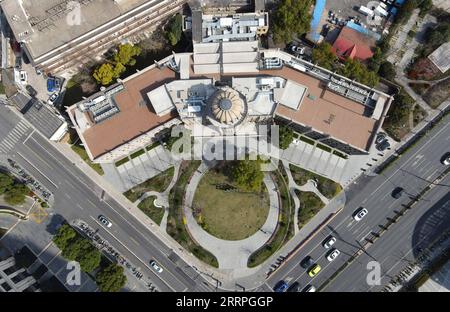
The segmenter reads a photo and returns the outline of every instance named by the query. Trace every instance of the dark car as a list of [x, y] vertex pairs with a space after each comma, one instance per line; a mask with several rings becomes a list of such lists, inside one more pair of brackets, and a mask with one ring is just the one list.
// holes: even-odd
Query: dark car
[[450, 152], [445, 154], [441, 157], [441, 163], [444, 165], [448, 165], [446, 166], [450, 165]]
[[26, 88], [27, 91], [31, 97], [35, 97], [37, 95], [37, 91], [30, 85], [27, 85]]
[[287, 290], [287, 292], [299, 292], [300, 286], [299, 282], [294, 282]]
[[313, 265], [314, 263], [313, 259], [309, 256], [305, 257], [300, 263], [300, 266], [305, 269], [307, 269]]
[[275, 285], [274, 290], [276, 292], [285, 292], [287, 290], [288, 286], [288, 284], [284, 281], [282, 281], [284, 280], [280, 281]]
[[397, 199], [400, 198], [404, 190], [402, 187], [396, 187], [392, 192], [391, 194], [393, 198]]
[[379, 132], [376, 137], [376, 139], [375, 143], [378, 144], [385, 140], [386, 138], [386, 134], [382, 132]]
[[385, 139], [376, 145], [376, 149], [379, 151], [383, 151], [390, 147], [390, 144], [387, 139]]

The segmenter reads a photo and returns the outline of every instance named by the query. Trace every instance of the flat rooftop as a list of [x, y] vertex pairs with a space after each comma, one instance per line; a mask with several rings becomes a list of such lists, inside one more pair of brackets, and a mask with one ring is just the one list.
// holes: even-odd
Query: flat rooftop
[[[150, 91], [164, 84], [176, 79], [175, 72], [167, 68], [160, 69], [156, 68], [151, 69], [136, 75], [123, 83], [124, 89], [115, 95], [114, 100], [120, 111], [108, 119], [93, 125], [84, 132], [83, 136], [93, 157], [96, 158], [137, 137], [159, 126], [176, 117], [176, 113], [169, 113], [162, 116], [158, 116], [153, 109], [147, 95]], [[73, 110], [68, 113], [74, 114]]]
[[432, 53], [427, 57], [438, 67], [438, 69], [443, 73], [444, 73], [450, 69], [450, 42], [448, 42], [443, 44], [439, 47]]
[[[102, 25], [123, 15], [127, 12], [149, 1], [147, 0], [121, 0], [115, 1], [93, 0], [88, 0], [80, 1], [81, 17], [81, 23], [78, 25], [73, 25], [76, 20], [69, 17], [75, 12], [68, 4], [73, 1], [65, 0], [3, 0], [1, 6], [14, 33], [18, 41], [22, 41], [27, 43], [27, 47], [33, 58], [41, 56], [97, 28]], [[154, 3], [162, 2], [158, 0]]]
[[365, 116], [366, 107], [363, 105], [326, 89], [325, 85], [318, 79], [291, 68], [284, 66], [282, 69], [261, 71], [260, 73], [275, 76], [294, 81], [301, 85], [307, 87], [307, 91], [298, 109], [293, 109], [283, 105], [278, 105], [275, 114], [279, 115], [305, 126], [309, 126], [316, 130], [361, 149], [367, 150], [372, 135], [376, 130], [376, 120], [369, 117]]

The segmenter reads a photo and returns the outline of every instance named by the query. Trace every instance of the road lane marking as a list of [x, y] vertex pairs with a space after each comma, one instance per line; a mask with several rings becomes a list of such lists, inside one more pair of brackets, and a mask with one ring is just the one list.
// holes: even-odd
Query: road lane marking
[[50, 179], [35, 166], [21, 154], [19, 153], [21, 152], [15, 152], [29, 164], [38, 172], [51, 183], [54, 187], [58, 189], [58, 186]]
[[21, 143], [25, 145], [25, 143], [29, 140], [27, 139], [31, 139], [29, 138], [34, 134], [35, 130], [33, 130], [26, 138], [26, 139]]

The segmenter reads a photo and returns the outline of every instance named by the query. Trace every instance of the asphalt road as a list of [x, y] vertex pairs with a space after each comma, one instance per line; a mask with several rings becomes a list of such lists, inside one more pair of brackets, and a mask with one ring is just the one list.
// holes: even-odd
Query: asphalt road
[[[54, 194], [55, 201], [54, 206], [55, 213], [61, 215], [67, 220], [82, 219], [95, 229], [99, 229], [99, 235], [110, 242], [120, 253], [136, 266], [157, 286], [160, 291], [211, 291], [215, 289], [203, 279], [201, 275], [182, 260], [165, 245], [149, 230], [137, 220], [123, 207], [107, 195], [102, 198], [103, 191], [82, 172], [53, 147], [39, 134], [30, 129], [22, 135], [14, 138], [15, 143], [7, 155], [18, 163], [50, 191]], [[0, 104], [0, 144], [2, 144], [2, 139], [8, 136], [21, 120], [7, 108]], [[113, 224], [112, 228], [107, 229], [99, 224], [97, 220], [99, 215], [105, 215]], [[161, 273], [155, 273], [148, 263], [151, 259], [155, 259], [165, 270]]]
[[[395, 211], [400, 209], [402, 204], [406, 204], [410, 201], [409, 197], [417, 194], [444, 171], [446, 167], [440, 163], [441, 156], [450, 150], [450, 116], [447, 116], [412, 148], [381, 174], [374, 177], [363, 177], [347, 191], [347, 203], [343, 211], [309, 241], [268, 279], [264, 289], [273, 288], [281, 279], [291, 284], [297, 280], [302, 288], [309, 284], [319, 287], [352, 255], [361, 247], [372, 230], [378, 230], [380, 225], [386, 224], [387, 218], [395, 216]], [[419, 218], [433, 209], [445, 209], [445, 204], [450, 188], [447, 178], [441, 185], [437, 186], [418, 203], [413, 212], [408, 212], [401, 218], [396, 226], [391, 228], [378, 240], [369, 249], [367, 255], [359, 258], [323, 290], [328, 291], [363, 291], [372, 290], [366, 283], [367, 270], [366, 266], [368, 261], [376, 259], [382, 264], [383, 283], [387, 280], [394, 270], [400, 270], [401, 264], [397, 260], [402, 258], [403, 253], [407, 254], [411, 248], [411, 240], [415, 236], [415, 229], [420, 227]], [[299, 262], [309, 255], [323, 268], [314, 278], [309, 277], [305, 269], [301, 268]], [[322, 242], [330, 235], [336, 236], [337, 241], [333, 247], [338, 249], [342, 252], [334, 261], [330, 262], [325, 258], [329, 250], [323, 247]], [[430, 237], [438, 235], [443, 228], [450, 226], [450, 218], [446, 218], [440, 227], [430, 227], [424, 237]], [[353, 219], [352, 214], [360, 207], [365, 207], [369, 213], [359, 222]], [[395, 187], [403, 187], [405, 191], [401, 198], [395, 199], [390, 195]], [[388, 269], [394, 265], [393, 270]]]

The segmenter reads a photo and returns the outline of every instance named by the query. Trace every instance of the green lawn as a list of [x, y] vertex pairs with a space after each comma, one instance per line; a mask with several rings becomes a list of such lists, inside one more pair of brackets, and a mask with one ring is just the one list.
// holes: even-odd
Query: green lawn
[[300, 229], [324, 207], [324, 203], [323, 203], [318, 196], [311, 192], [301, 192], [296, 189], [296, 194], [298, 195], [300, 202], [300, 207], [298, 213], [298, 225]]
[[296, 183], [300, 186], [304, 185], [309, 180], [313, 180], [317, 181], [317, 187], [322, 194], [329, 199], [335, 197], [342, 189], [341, 185], [329, 179], [322, 176], [301, 168], [290, 164], [290, 169], [292, 173], [294, 179]]
[[162, 219], [164, 215], [165, 210], [166, 209], [157, 207], [154, 204], [154, 200], [157, 198], [154, 196], [150, 196], [142, 201], [138, 204], [138, 208], [142, 210], [146, 215], [159, 225], [161, 224]]
[[281, 204], [281, 208], [279, 216], [279, 222], [275, 232], [272, 236], [268, 243], [267, 243], [262, 247], [251, 254], [248, 260], [248, 267], [255, 267], [261, 264], [269, 258], [272, 254], [278, 250], [294, 236], [294, 210], [293, 203], [291, 200], [291, 196], [288, 191], [286, 173], [282, 165], [280, 164], [279, 170], [272, 173], [272, 177], [279, 189]]
[[[197, 221], [207, 232], [221, 239], [230, 240], [239, 240], [244, 239], [257, 232], [260, 227], [264, 224], [267, 218], [269, 210], [269, 199], [267, 190], [265, 186], [261, 192], [240, 192], [230, 179], [221, 172], [214, 170], [210, 170], [204, 175], [197, 188], [194, 198], [193, 206]], [[228, 186], [233, 189], [227, 190], [221, 189], [222, 186]]]
[[214, 267], [218, 268], [218, 262], [215, 256], [198, 244], [192, 239], [185, 226], [185, 220], [183, 212], [183, 204], [186, 187], [190, 179], [201, 163], [198, 159], [193, 161], [186, 161], [182, 163], [179, 176], [176, 184], [170, 193], [169, 198], [170, 203], [169, 208], [169, 213], [167, 223], [167, 233], [177, 241], [181, 245], [196, 256], [198, 258], [204, 262]]
[[140, 184], [125, 192], [124, 194], [131, 202], [135, 202], [137, 200], [145, 193], [151, 191], [159, 192], [163, 192], [169, 185], [173, 177], [174, 171], [174, 167], [172, 167], [167, 170], [152, 178]]
[[82, 146], [76, 145], [72, 145], [71, 147], [73, 151], [79, 155], [87, 164], [99, 174], [102, 175], [104, 174], [102, 167], [98, 164], [92, 163], [92, 162], [89, 158], [86, 151]]

